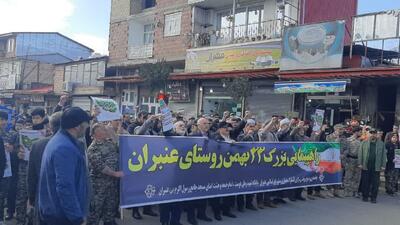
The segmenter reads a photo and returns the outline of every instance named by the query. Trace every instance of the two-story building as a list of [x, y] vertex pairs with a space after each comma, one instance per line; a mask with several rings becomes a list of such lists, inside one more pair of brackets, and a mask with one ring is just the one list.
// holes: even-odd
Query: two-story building
[[54, 80], [55, 64], [64, 63], [88, 58], [93, 54], [93, 50], [59, 33], [51, 32], [15, 32], [0, 35], [0, 100], [2, 104], [14, 106], [19, 106], [26, 105], [31, 107], [38, 106], [47, 107], [49, 112], [53, 106], [57, 104], [58, 98], [54, 93]]

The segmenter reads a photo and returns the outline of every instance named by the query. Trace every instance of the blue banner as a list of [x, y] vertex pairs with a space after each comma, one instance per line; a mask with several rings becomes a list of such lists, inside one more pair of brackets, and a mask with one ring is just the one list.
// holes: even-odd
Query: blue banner
[[197, 199], [280, 190], [302, 187], [337, 184], [341, 183], [340, 147], [338, 143], [266, 143], [260, 142], [232, 143], [218, 142], [202, 137], [168, 137], [146, 136], [120, 136], [120, 159], [121, 167], [125, 174], [121, 181], [121, 203], [122, 208]]

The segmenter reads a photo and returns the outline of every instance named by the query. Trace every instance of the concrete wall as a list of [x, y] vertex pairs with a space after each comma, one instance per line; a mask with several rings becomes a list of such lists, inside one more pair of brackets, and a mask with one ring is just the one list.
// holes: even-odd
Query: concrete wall
[[126, 20], [127, 18], [130, 14], [130, 0], [111, 0], [111, 15], [110, 20], [111, 18], [111, 23], [117, 22], [122, 20]]
[[54, 89], [53, 89], [55, 94], [60, 94], [64, 93], [63, 87], [64, 79], [64, 66], [62, 65], [58, 66], [56, 66], [54, 70], [54, 78], [53, 76], [54, 82]]

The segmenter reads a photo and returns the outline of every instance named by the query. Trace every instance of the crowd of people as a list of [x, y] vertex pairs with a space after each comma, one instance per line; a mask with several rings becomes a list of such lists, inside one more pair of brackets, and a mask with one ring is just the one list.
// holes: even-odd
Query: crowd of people
[[[264, 122], [258, 121], [248, 110], [242, 119], [226, 111], [222, 116], [201, 116], [197, 118], [185, 118], [179, 115], [175, 115], [173, 131], [163, 132], [162, 125], [162, 116], [140, 111], [135, 118], [125, 114], [122, 119], [106, 122], [98, 122], [96, 118], [99, 112], [95, 109], [91, 114], [79, 108], [66, 106], [66, 96], [63, 96], [51, 116], [47, 116], [44, 109], [36, 108], [29, 114], [25, 112], [15, 116], [12, 128], [7, 130], [8, 113], [0, 111], [0, 171], [5, 171], [0, 181], [0, 225], [3, 225], [15, 217], [18, 225], [32, 224], [49, 225], [96, 225], [103, 221], [104, 225], [116, 225], [115, 219], [119, 217], [119, 179], [125, 175], [119, 167], [118, 135], [198, 136], [225, 142], [339, 142], [343, 172], [343, 184], [324, 187], [315, 187], [233, 196], [158, 205], [158, 214], [153, 206], [131, 209], [133, 218], [139, 220], [143, 219], [143, 215], [159, 217], [162, 225], [181, 225], [181, 214], [186, 213], [188, 224], [196, 225], [201, 221], [214, 221], [207, 213], [208, 205], [212, 210], [213, 218], [219, 222], [224, 217], [236, 218], [240, 213], [268, 208], [276, 208], [290, 201], [303, 201], [331, 197], [357, 197], [376, 204], [380, 181], [380, 174], [384, 170], [386, 194], [394, 196], [398, 190], [399, 171], [394, 164], [395, 150], [400, 149], [399, 140], [399, 127], [395, 125], [384, 137], [382, 132], [368, 126], [362, 126], [357, 119], [336, 125], [332, 128], [325, 124], [316, 130], [310, 122], [276, 115]], [[47, 137], [33, 143], [29, 154], [20, 146], [18, 132], [22, 130], [42, 130]]]

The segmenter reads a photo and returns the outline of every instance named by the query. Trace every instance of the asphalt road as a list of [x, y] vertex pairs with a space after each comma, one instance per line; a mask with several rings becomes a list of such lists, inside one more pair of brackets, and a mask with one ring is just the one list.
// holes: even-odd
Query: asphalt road
[[[233, 211], [239, 217], [234, 219], [223, 217], [223, 221], [203, 222], [198, 223], [201, 225], [255, 225], [400, 225], [400, 196], [392, 197], [385, 195], [387, 194], [380, 193], [377, 204], [373, 204], [369, 202], [363, 202], [357, 198], [342, 198], [344, 199], [333, 198], [310, 200], [303, 202], [290, 202], [275, 209], [269, 208], [256, 211], [247, 211], [243, 213]], [[130, 225], [155, 225], [160, 224], [157, 218], [153, 218], [145, 216], [141, 221], [131, 219], [128, 211], [125, 216], [129, 218], [124, 219], [122, 223], [118, 220], [119, 224]], [[182, 224], [187, 225], [186, 214], [183, 214], [181, 221]], [[211, 211], [207, 215], [212, 216]]]
[[[199, 221], [199, 225], [293, 225], [400, 225], [400, 196], [391, 197], [381, 192], [378, 197], [378, 203], [374, 204], [367, 202], [363, 202], [357, 198], [332, 198], [312, 200], [292, 202], [288, 201], [288, 203], [274, 209], [268, 208], [256, 211], [250, 211], [248, 210], [243, 213], [232, 211], [239, 217], [235, 219], [224, 217], [222, 221], [205, 222]], [[121, 225], [159, 225], [159, 218], [144, 216], [143, 220], [133, 220], [130, 216], [130, 211], [125, 211], [124, 214], [125, 217], [123, 221], [119, 220], [117, 222]], [[183, 214], [180, 222], [184, 225], [189, 225], [186, 220], [186, 214]], [[6, 223], [14, 225], [15, 221]], [[208, 216], [212, 216], [212, 212], [208, 212]]]

